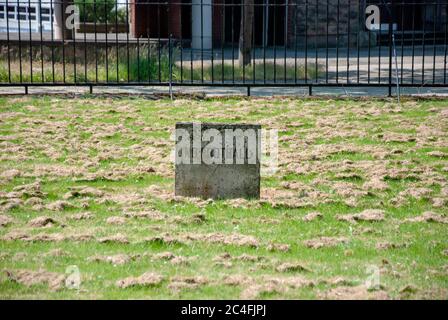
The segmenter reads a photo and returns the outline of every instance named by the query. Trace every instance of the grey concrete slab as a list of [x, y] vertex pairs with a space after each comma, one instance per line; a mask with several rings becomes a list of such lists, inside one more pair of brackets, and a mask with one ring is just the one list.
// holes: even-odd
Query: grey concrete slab
[[236, 198], [260, 198], [260, 174], [261, 126], [248, 124], [186, 123], [176, 123], [176, 139], [175, 194], [181, 196], [219, 199]]

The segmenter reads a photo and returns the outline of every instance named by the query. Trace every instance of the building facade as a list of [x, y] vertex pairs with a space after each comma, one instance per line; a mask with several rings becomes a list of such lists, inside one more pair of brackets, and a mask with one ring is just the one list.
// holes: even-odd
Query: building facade
[[19, 30], [22, 32], [51, 32], [52, 28], [52, 19], [53, 11], [52, 4], [48, 1], [8, 0], [10, 1], [2, 0], [0, 2], [0, 32], [7, 32], [7, 28], [11, 32], [18, 32]]
[[[403, 35], [409, 33], [436, 32], [444, 34], [447, 22], [447, 5], [441, 0], [388, 0], [392, 4], [387, 9], [382, 0], [255, 0], [254, 17], [254, 41], [255, 45], [301, 47], [306, 46], [344, 45], [349, 43], [354, 46], [358, 41], [362, 47], [382, 37], [387, 37], [390, 21], [394, 31]], [[241, 0], [168, 0], [166, 5], [160, 5], [157, 0], [136, 0], [131, 6], [131, 30], [135, 37], [167, 38], [171, 34], [175, 39], [191, 40], [192, 47], [199, 49], [209, 49], [213, 47], [238, 42], [241, 19]], [[368, 32], [365, 26], [366, 15], [365, 10], [368, 5], [378, 5], [381, 19], [374, 34]]]
[[[254, 0], [254, 32], [253, 41], [256, 46], [266, 46], [313, 47], [356, 45], [365, 46], [369, 43], [388, 38], [389, 22], [400, 37], [413, 37], [419, 39], [419, 34], [425, 33], [428, 39], [446, 33], [447, 25], [447, 4], [440, 0], [387, 0], [391, 5], [387, 8], [382, 0]], [[128, 6], [128, 16], [132, 38], [143, 38], [166, 39], [171, 35], [174, 39], [194, 48], [207, 50], [212, 48], [237, 44], [241, 25], [242, 9], [242, 0], [167, 0], [163, 2], [156, 0], [119, 0], [119, 6]], [[0, 32], [54, 32], [57, 39], [67, 39], [70, 35], [61, 36], [64, 25], [62, 0], [31, 1], [27, 0], [0, 0]], [[366, 17], [365, 8], [372, 4], [378, 6], [381, 18], [376, 31], [368, 32], [365, 26]], [[109, 27], [108, 32], [116, 32], [114, 28]], [[64, 0], [65, 5], [74, 1]]]

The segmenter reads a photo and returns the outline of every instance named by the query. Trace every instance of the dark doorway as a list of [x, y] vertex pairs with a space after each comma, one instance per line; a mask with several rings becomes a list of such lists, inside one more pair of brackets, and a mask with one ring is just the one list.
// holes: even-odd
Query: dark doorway
[[[267, 46], [282, 46], [285, 44], [286, 12], [285, 0], [255, 0], [254, 17], [254, 38], [253, 40], [256, 46], [262, 46], [266, 43]], [[225, 0], [225, 42], [237, 46], [239, 37], [242, 12], [241, 0]]]
[[[138, 26], [136, 28], [140, 31], [137, 37], [164, 38], [168, 37], [168, 7], [165, 5], [159, 3], [155, 0], [140, 0], [135, 2], [135, 20], [136, 21], [132, 22]], [[148, 17], [152, 17], [152, 19], [148, 19]]]
[[387, 6], [380, 0], [369, 0], [366, 5], [373, 4], [379, 5], [380, 9], [381, 23], [384, 24], [391, 22], [396, 25], [396, 30], [401, 31], [420, 31], [427, 30], [425, 31], [433, 30], [434, 26], [439, 31], [441, 31], [442, 23], [441, 15], [442, 11], [447, 9], [447, 6], [436, 1], [418, 0], [409, 1], [410, 3], [403, 2], [403, 0], [390, 0], [391, 5]]
[[182, 0], [181, 5], [181, 22], [180, 20], [181, 26], [181, 30], [182, 38], [185, 39], [191, 39], [192, 35], [192, 29], [191, 12], [191, 8], [192, 8], [191, 4], [191, 0]]
[[413, 4], [399, 5], [391, 7], [392, 18], [390, 16], [389, 11], [385, 8], [381, 8], [381, 18], [383, 23], [387, 24], [392, 19], [392, 23], [396, 25], [396, 30], [401, 31], [419, 31], [423, 29], [423, 16], [425, 9], [421, 4], [417, 4]]
[[225, 10], [224, 14], [225, 26], [225, 42], [229, 44], [233, 43], [237, 45], [239, 37], [240, 30], [241, 10], [241, 0], [225, 0]]
[[267, 41], [267, 46], [283, 46], [285, 43], [285, 25], [287, 21], [286, 12], [285, 0], [270, 0], [269, 2], [270, 6], [269, 7]]

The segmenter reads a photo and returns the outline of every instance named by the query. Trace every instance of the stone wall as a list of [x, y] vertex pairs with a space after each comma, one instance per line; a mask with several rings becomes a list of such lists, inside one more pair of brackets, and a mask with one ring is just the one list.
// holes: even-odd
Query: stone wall
[[[303, 47], [313, 48], [317, 43], [317, 47], [325, 47], [327, 43], [331, 47], [338, 45], [342, 47], [347, 45], [350, 40], [350, 46], [356, 46], [358, 40], [361, 47], [368, 45], [368, 34], [365, 30], [364, 25], [364, 20], [365, 0], [290, 0], [289, 10], [292, 12], [289, 14], [288, 41], [289, 46], [294, 46]], [[371, 42], [375, 42], [375, 36], [371, 36]]]

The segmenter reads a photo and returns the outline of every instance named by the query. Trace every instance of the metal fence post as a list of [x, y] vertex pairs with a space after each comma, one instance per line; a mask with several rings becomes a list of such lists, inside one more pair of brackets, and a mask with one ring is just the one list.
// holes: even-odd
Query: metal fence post
[[[392, 19], [392, 12], [389, 6], [388, 10], [389, 14], [388, 34], [389, 38], [389, 71], [388, 90], [388, 97], [392, 97], [392, 26], [393, 28]], [[388, 3], [384, 5], [390, 6], [390, 4]], [[381, 31], [381, 26], [380, 28], [380, 33]]]
[[173, 99], [172, 86], [172, 35], [170, 32], [169, 37], [169, 93], [171, 101]]
[[[393, 51], [394, 58], [395, 62], [396, 80], [397, 99], [399, 104], [400, 104], [400, 87], [398, 71], [398, 62], [397, 60], [396, 45], [394, 32], [392, 35]], [[435, 60], [435, 57], [434, 58]], [[403, 65], [403, 62], [402, 63]]]

